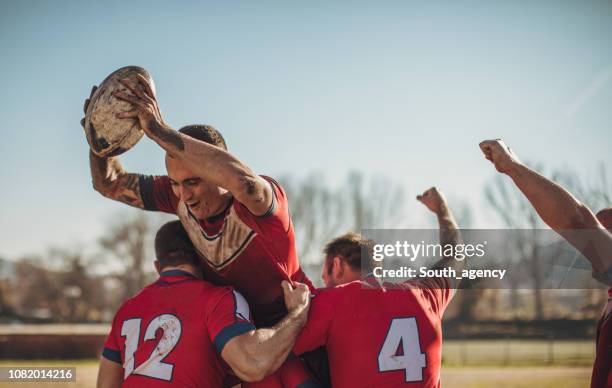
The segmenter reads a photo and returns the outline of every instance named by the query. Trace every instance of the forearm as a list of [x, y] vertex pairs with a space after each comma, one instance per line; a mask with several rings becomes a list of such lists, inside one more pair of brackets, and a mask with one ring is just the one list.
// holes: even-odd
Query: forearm
[[590, 209], [583, 204], [562, 187], [523, 165], [518, 165], [508, 174], [533, 206], [536, 211], [545, 223], [560, 234], [589, 260], [596, 271], [601, 272], [607, 271], [612, 264], [612, 235], [604, 229]]
[[[458, 244], [462, 243], [462, 236], [457, 223], [450, 209], [446, 203], [443, 203], [436, 215], [439, 223], [440, 244], [443, 248], [448, 245], [456, 246]], [[453, 257], [445, 257], [435, 264], [434, 267], [439, 268], [446, 268], [451, 267], [456, 271], [460, 271], [465, 267], [464, 260], [457, 260]]]
[[291, 311], [287, 316], [276, 325], [270, 328], [262, 328], [249, 333], [244, 345], [244, 351], [247, 356], [247, 362], [252, 368], [251, 376], [258, 380], [262, 379], [269, 375], [278, 369], [286, 359], [294, 345], [297, 336], [303, 327], [306, 321], [305, 314], [297, 314]]
[[126, 173], [117, 157], [103, 158], [97, 156], [90, 151], [90, 167], [93, 185], [94, 189], [105, 197], [119, 201], [138, 208], [145, 208], [140, 193], [139, 174]]
[[121, 164], [116, 157], [105, 158], [96, 156], [93, 152], [90, 151], [90, 167], [93, 186], [95, 190], [103, 194], [111, 190], [114, 182], [116, 182], [120, 175], [125, 173]]
[[512, 179], [516, 185], [529, 201], [545, 223], [554, 230], [600, 228], [601, 226], [594, 215], [589, 209], [562, 187], [536, 172], [521, 164], [517, 164], [508, 174]]
[[98, 373], [96, 385], [97, 388], [119, 388], [123, 381], [123, 371], [122, 366], [118, 364], [101, 357]]

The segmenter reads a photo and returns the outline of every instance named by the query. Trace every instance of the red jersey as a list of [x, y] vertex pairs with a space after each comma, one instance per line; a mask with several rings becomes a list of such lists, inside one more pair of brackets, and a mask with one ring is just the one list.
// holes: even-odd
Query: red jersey
[[441, 325], [442, 315], [454, 292], [448, 285], [445, 279], [429, 279], [398, 284], [381, 284], [371, 276], [363, 280], [332, 288], [320, 290], [312, 300], [308, 322], [299, 336], [293, 350], [295, 354], [300, 354], [325, 345], [328, 355], [332, 386], [337, 387], [395, 387], [399, 385], [413, 387], [440, 387], [440, 375], [442, 338]]
[[216, 284], [231, 284], [247, 299], [253, 313], [253, 318], [257, 326], [269, 326], [280, 320], [286, 313], [282, 290], [280, 284], [282, 280], [292, 280], [305, 283], [313, 290], [312, 284], [300, 268], [296, 252], [294, 230], [289, 214], [287, 197], [280, 185], [271, 178], [263, 177], [272, 187], [274, 196], [271, 208], [264, 216], [255, 216], [242, 204], [234, 199], [223, 213], [210, 219], [198, 220], [184, 203], [174, 195], [168, 176], [143, 176], [140, 181], [141, 194], [146, 210], [154, 210], [177, 214], [201, 258], [205, 279]]
[[230, 287], [217, 287], [196, 278], [184, 271], [174, 270], [161, 273], [159, 280], [143, 289], [140, 293], [125, 302], [116, 314], [103, 351], [103, 356], [122, 365], [124, 370], [123, 387], [210, 387], [221, 386], [225, 375], [224, 363], [219, 356], [224, 346], [230, 339], [255, 329], [250, 320], [248, 306], [244, 298]]
[[612, 387], [612, 287], [608, 292], [608, 302], [598, 323], [597, 331], [596, 352], [596, 356], [594, 364], [591, 382], [591, 388], [607, 388]]

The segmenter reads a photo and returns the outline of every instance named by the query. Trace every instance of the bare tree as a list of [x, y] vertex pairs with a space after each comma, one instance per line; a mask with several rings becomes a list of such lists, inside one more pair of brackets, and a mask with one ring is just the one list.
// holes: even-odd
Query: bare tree
[[142, 212], [138, 212], [133, 215], [121, 219], [109, 227], [108, 231], [100, 240], [101, 252], [103, 259], [111, 261], [118, 265], [119, 269], [115, 271], [112, 275], [120, 279], [124, 287], [123, 299], [131, 297], [139, 290], [144, 287], [148, 279], [145, 272], [144, 265], [150, 251], [149, 221], [146, 214]]

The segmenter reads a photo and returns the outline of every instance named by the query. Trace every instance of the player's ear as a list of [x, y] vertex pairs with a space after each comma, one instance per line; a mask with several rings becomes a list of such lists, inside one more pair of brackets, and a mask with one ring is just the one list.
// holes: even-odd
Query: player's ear
[[343, 275], [344, 270], [343, 266], [343, 262], [340, 256], [335, 256], [332, 261], [332, 275], [336, 278], [341, 278]]
[[159, 274], [161, 273], [160, 264], [158, 260], [155, 260], [154, 263], [155, 268], [157, 273]]

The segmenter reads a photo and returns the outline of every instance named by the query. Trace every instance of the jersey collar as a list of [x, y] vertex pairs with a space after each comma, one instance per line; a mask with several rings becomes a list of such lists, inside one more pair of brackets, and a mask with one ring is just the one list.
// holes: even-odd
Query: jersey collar
[[173, 269], [175, 270], [170, 270], [160, 273], [160, 277], [188, 277], [196, 279], [196, 277], [192, 274], [186, 271], [178, 269]]

